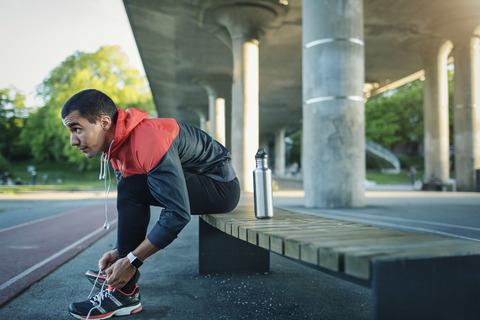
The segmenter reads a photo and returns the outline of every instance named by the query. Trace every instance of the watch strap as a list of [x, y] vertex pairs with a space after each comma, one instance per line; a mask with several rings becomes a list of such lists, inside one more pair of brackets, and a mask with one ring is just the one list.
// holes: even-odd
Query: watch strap
[[139, 258], [134, 255], [133, 252], [130, 252], [127, 256], [128, 260], [129, 258], [130, 263], [134, 268], [138, 269], [143, 263], [143, 261]]

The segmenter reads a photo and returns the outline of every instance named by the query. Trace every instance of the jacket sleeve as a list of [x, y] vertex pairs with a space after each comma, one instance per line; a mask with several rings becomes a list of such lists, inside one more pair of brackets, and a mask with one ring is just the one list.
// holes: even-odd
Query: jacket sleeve
[[159, 219], [147, 237], [156, 247], [163, 249], [174, 240], [185, 226], [190, 220], [190, 209], [188, 193], [182, 167], [175, 147], [168, 150], [156, 166], [147, 174], [147, 180], [150, 191], [155, 198], [164, 208], [161, 213]]

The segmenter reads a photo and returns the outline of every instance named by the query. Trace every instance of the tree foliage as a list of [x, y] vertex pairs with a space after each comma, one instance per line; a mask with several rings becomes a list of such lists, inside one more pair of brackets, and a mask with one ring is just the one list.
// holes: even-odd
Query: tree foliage
[[291, 142], [290, 154], [290, 158], [288, 159], [288, 163], [296, 163], [301, 166], [301, 155], [302, 149], [301, 151], [302, 141], [302, 130], [296, 130], [288, 136], [288, 137]]
[[[416, 146], [423, 143], [424, 139], [424, 84], [422, 80], [417, 80], [382, 95], [371, 98], [365, 105], [365, 124], [366, 138], [371, 140], [387, 148], [392, 149], [398, 146], [403, 146], [413, 151], [416, 151]], [[453, 140], [453, 109], [450, 102], [449, 113], [449, 130], [450, 144]], [[453, 73], [449, 72], [449, 100], [453, 102]]]
[[18, 137], [24, 125], [25, 119], [28, 115], [28, 109], [25, 105], [25, 96], [13, 88], [0, 89], [0, 153], [5, 164], [7, 159], [11, 160], [16, 157], [22, 156], [27, 152], [26, 148], [22, 148], [21, 144], [19, 144]]
[[152, 113], [155, 109], [146, 79], [135, 69], [129, 66], [127, 56], [116, 46], [106, 46], [93, 53], [76, 52], [70, 56], [52, 71], [37, 88], [39, 95], [45, 101], [45, 105], [30, 115], [21, 136], [22, 143], [30, 145], [33, 159], [38, 162], [51, 160], [60, 161], [66, 160], [77, 165], [81, 168], [92, 162], [87, 162], [85, 156], [69, 145], [69, 133], [63, 126], [60, 113], [63, 105], [71, 96], [82, 90], [90, 88], [97, 89], [109, 95], [119, 108], [135, 107]]
[[423, 142], [423, 81], [417, 80], [401, 87], [387, 94], [375, 97], [366, 102], [365, 107], [365, 128], [366, 138], [371, 140], [387, 148], [392, 148], [398, 145], [414, 145]]

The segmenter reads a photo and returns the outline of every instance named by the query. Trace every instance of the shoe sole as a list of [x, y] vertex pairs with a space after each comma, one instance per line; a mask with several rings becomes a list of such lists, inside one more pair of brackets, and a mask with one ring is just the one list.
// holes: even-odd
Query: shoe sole
[[[108, 319], [114, 316], [124, 316], [132, 314], [135, 314], [143, 310], [141, 303], [136, 304], [138, 305], [122, 308], [103, 315], [92, 316], [88, 317], [88, 319], [93, 319], [97, 320], [102, 319]], [[78, 319], [87, 319], [87, 317], [87, 316], [78, 315], [71, 312], [70, 313], [71, 315]]]

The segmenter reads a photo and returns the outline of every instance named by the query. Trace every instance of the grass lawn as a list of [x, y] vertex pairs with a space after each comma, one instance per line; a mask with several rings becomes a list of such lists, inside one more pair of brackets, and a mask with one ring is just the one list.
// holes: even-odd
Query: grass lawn
[[[0, 193], [12, 193], [38, 191], [51, 190], [68, 191], [90, 189], [104, 189], [104, 181], [98, 179], [99, 169], [92, 170], [80, 171], [74, 166], [64, 163], [56, 163], [34, 164], [22, 161], [22, 162], [12, 163], [8, 171], [8, 176], [13, 183], [18, 177], [23, 183], [23, 185], [10, 185], [6, 186], [0, 185]], [[27, 169], [29, 165], [33, 165], [37, 174], [36, 184], [32, 185], [32, 174]], [[111, 168], [112, 182], [111, 186], [113, 190], [117, 186], [113, 180], [113, 171]], [[46, 182], [43, 181], [44, 174], [46, 174]]]
[[[390, 174], [382, 173], [379, 171], [370, 171], [370, 170], [366, 172], [366, 176], [367, 180], [376, 182], [376, 184], [382, 185], [393, 185], [406, 184], [410, 184], [410, 179], [405, 171], [401, 171], [400, 173], [396, 174]], [[423, 172], [417, 171], [417, 175], [416, 178], [417, 180], [423, 176]]]

